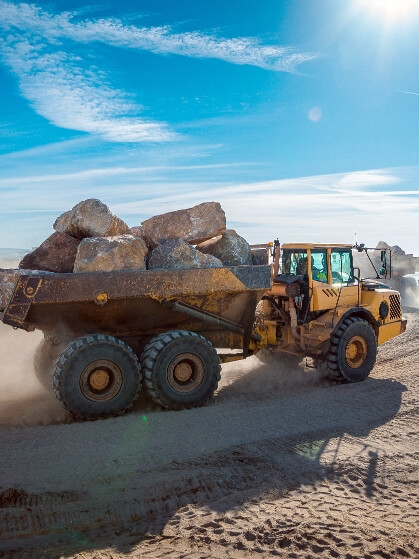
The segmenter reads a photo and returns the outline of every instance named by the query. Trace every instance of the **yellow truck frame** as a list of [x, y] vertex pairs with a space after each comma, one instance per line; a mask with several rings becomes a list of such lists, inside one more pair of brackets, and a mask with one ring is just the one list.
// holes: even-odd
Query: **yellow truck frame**
[[[273, 249], [273, 283], [271, 289], [266, 292], [259, 307], [259, 324], [255, 327], [262, 339], [258, 342], [253, 340], [251, 344], [254, 350], [268, 347], [272, 350], [313, 357], [316, 363], [324, 362], [328, 366], [330, 377], [351, 382], [362, 380], [368, 376], [375, 362], [377, 346], [404, 332], [407, 320], [402, 317], [400, 294], [379, 281], [373, 280], [362, 280], [355, 277], [352, 256], [352, 245], [307, 243], [303, 244], [284, 244], [281, 248], [278, 242]], [[305, 265], [298, 271], [298, 262], [293, 270], [287, 269], [284, 260], [280, 271], [280, 249], [284, 255], [292, 255]], [[315, 261], [320, 255], [324, 267], [320, 272], [314, 268]], [[334, 260], [341, 264], [345, 262], [345, 272], [333, 266]], [[385, 267], [381, 272], [388, 273]]]

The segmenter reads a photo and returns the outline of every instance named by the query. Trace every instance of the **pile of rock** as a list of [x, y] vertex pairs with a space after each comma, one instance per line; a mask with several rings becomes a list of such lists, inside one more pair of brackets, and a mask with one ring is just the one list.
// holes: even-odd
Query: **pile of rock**
[[[417, 282], [414, 277], [409, 277], [409, 274], [414, 274], [417, 270], [418, 260], [411, 254], [407, 254], [397, 245], [392, 246], [381, 240], [374, 251], [369, 251], [369, 255], [376, 270], [379, 272], [381, 267], [381, 250], [391, 249], [391, 278], [382, 279], [382, 282], [401, 293], [403, 304], [411, 306], [416, 306], [419, 293]], [[374, 270], [365, 252], [358, 253], [354, 250], [354, 266], [359, 267], [361, 272], [361, 277], [375, 277]], [[390, 258], [388, 250], [387, 253], [387, 271], [390, 272]]]
[[186, 209], [155, 216], [132, 228], [112, 213], [107, 205], [96, 199], [90, 199], [81, 202], [57, 218], [54, 224], [55, 232], [37, 248], [23, 258], [19, 265], [20, 269], [39, 270], [61, 273], [99, 271], [111, 271], [127, 269], [143, 270], [220, 267], [252, 264], [252, 251], [247, 241], [233, 230], [226, 228], [225, 214], [218, 202], [208, 202]]

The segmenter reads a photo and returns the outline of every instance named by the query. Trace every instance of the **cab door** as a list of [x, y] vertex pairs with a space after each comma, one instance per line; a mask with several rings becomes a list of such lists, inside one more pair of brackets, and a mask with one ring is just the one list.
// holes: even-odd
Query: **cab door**
[[352, 253], [351, 249], [345, 248], [331, 248], [330, 261], [331, 285], [333, 290], [337, 290], [339, 294], [339, 305], [344, 306], [346, 305], [351, 306], [356, 305], [358, 300], [358, 282], [354, 276]]
[[308, 260], [310, 265], [309, 274], [311, 292], [310, 311], [316, 311], [327, 310], [335, 308], [338, 294], [338, 290], [333, 289], [332, 284], [332, 278], [330, 266], [330, 249], [311, 249]]
[[310, 257], [308, 259], [311, 265], [310, 274], [311, 287], [312, 295], [311, 299], [310, 310], [315, 311], [334, 309], [338, 303], [339, 306], [353, 306], [358, 301], [358, 286], [353, 273], [352, 253], [350, 249], [346, 248], [328, 248], [326, 249], [312, 249]]

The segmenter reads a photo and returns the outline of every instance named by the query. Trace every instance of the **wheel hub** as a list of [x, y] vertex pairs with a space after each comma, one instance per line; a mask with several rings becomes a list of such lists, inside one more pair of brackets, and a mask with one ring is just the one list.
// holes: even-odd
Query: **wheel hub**
[[360, 336], [353, 336], [348, 342], [346, 347], [345, 354], [346, 363], [352, 368], [359, 368], [364, 362], [367, 356], [367, 344], [364, 338]]
[[110, 381], [110, 376], [108, 372], [104, 369], [95, 369], [90, 375], [89, 379], [89, 383], [93, 390], [101, 391], [107, 387]]
[[204, 377], [204, 367], [203, 363], [199, 357], [191, 353], [182, 353], [175, 357], [171, 362], [168, 368], [168, 380], [170, 384], [176, 391], [183, 392], [191, 392], [197, 388], [201, 383]]
[[175, 366], [174, 371], [174, 375], [175, 379], [179, 382], [185, 382], [191, 379], [191, 378], [193, 374], [193, 368], [190, 363], [186, 362], [182, 362]]
[[80, 388], [85, 397], [93, 401], [108, 401], [114, 398], [121, 388], [123, 376], [119, 367], [111, 361], [105, 360], [96, 360], [87, 365], [83, 371], [80, 378]]

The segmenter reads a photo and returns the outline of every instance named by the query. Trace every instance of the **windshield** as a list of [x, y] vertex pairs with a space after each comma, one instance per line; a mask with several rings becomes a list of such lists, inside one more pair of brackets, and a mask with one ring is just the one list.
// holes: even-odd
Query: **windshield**
[[307, 252], [303, 250], [290, 250], [286, 249], [283, 251], [282, 262], [282, 274], [302, 275], [307, 274]]
[[351, 251], [339, 251], [335, 249], [331, 254], [331, 262], [332, 280], [333, 284], [352, 283], [354, 282], [353, 269], [352, 259], [352, 255]]

